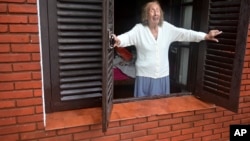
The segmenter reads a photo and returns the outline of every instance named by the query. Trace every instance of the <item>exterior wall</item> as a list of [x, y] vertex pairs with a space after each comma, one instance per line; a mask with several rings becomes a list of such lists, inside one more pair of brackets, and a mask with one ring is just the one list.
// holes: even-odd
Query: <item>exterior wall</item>
[[167, 140], [171, 141], [180, 140], [208, 141], [213, 140], [229, 140], [229, 124], [250, 124], [250, 23], [249, 25], [248, 40], [244, 66], [242, 77], [240, 103], [238, 115], [229, 111], [219, 107], [212, 109], [172, 114], [160, 116], [154, 116], [110, 123], [110, 127], [107, 133], [102, 133], [101, 125], [84, 126], [72, 128], [48, 131], [45, 131], [43, 123], [42, 91], [39, 43], [36, 0], [0, 0], [0, 141], [26, 140], [43, 141], [80, 141], [98, 141], [96, 140], [107, 141], [122, 140], [126, 141], [161, 140]]

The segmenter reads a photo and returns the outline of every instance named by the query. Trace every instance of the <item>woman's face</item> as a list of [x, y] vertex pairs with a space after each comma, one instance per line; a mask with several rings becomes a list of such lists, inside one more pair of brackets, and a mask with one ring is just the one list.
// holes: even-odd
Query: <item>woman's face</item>
[[152, 3], [149, 5], [148, 12], [148, 21], [149, 25], [158, 25], [160, 21], [161, 13], [160, 6], [156, 3]]

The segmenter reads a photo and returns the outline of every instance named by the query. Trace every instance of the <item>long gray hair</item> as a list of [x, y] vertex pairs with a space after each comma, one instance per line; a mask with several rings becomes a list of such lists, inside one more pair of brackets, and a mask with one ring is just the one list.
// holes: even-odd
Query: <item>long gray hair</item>
[[154, 0], [150, 2], [149, 2], [144, 5], [142, 10], [141, 21], [143, 25], [148, 26], [148, 13], [150, 4], [155, 3], [159, 5], [160, 9], [160, 14], [161, 12], [159, 26], [161, 26], [164, 20], [164, 13], [162, 9], [158, 0]]

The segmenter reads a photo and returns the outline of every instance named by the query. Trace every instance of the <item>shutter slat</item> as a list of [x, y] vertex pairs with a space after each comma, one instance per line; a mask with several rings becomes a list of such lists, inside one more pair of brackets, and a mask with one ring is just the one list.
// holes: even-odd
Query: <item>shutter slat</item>
[[80, 80], [79, 83], [77, 79], [75, 82], [76, 83], [74, 83], [71, 82], [66, 84], [62, 84], [61, 83], [60, 88], [64, 90], [65, 89], [78, 89], [93, 87], [97, 87], [101, 86], [101, 82], [99, 81], [82, 82]]
[[94, 4], [90, 4], [86, 5], [87, 4], [74, 3], [76, 4], [72, 3], [68, 4], [69, 3], [58, 3], [57, 6], [59, 9], [66, 9], [71, 10], [69, 9], [74, 10], [82, 10], [82, 9], [90, 11], [94, 10], [98, 10], [100, 11], [102, 10], [102, 6]]
[[224, 68], [228, 70], [232, 70], [233, 69], [233, 65], [224, 63], [224, 62], [219, 61], [215, 60], [217, 61], [206, 60], [205, 63], [210, 66], [219, 67]]
[[[208, 55], [221, 56], [225, 57], [226, 60], [227, 58], [232, 60], [233, 56], [234, 58], [235, 53], [234, 52], [224, 51], [213, 49], [207, 49], [207, 53]], [[233, 61], [229, 61], [232, 63], [233, 63]]]
[[101, 97], [101, 93], [93, 93], [91, 94], [82, 95], [68, 96], [62, 96], [61, 100], [65, 102], [68, 101], [79, 100], [83, 99], [87, 99], [96, 98], [94, 99], [99, 98]]
[[229, 89], [230, 85], [230, 83], [226, 81], [224, 81], [220, 79], [212, 77], [206, 76], [205, 76], [204, 80], [211, 83], [218, 85], [222, 86], [221, 87]]
[[74, 51], [76, 52], [67, 51], [69, 52], [63, 52], [59, 53], [59, 56], [63, 58], [65, 57], [69, 58], [67, 57], [73, 57], [71, 58], [78, 57], [93, 57], [93, 59], [99, 59], [101, 55], [102, 55], [100, 51], [90, 51], [92, 50], [83, 52], [82, 51], [80, 52]]
[[229, 82], [233, 79], [231, 77], [227, 75], [219, 74], [219, 73], [206, 70], [205, 71], [204, 73], [206, 77], [207, 76], [212, 77], [220, 79], [227, 81], [229, 81]]
[[233, 0], [229, 1], [221, 0], [222, 1], [216, 0], [210, 0], [213, 2], [211, 3], [210, 4], [211, 8], [215, 8], [220, 7], [218, 8], [223, 7], [230, 7], [235, 6], [239, 7], [240, 5], [240, 1], [238, 0]]
[[92, 62], [101, 62], [102, 60], [102, 58], [88, 58], [84, 57], [86, 58], [73, 58], [67, 59], [69, 58], [64, 59], [60, 59], [59, 62], [61, 63], [65, 63], [63, 64], [68, 63], [73, 63], [71, 64], [77, 63]]
[[89, 88], [79, 89], [66, 90], [62, 90], [61, 92], [61, 96], [64, 97], [67, 95], [73, 96], [74, 95], [78, 96], [81, 95], [89, 95], [97, 93], [101, 93], [102, 89], [101, 87], [97, 87], [93, 88]]
[[95, 36], [101, 37], [102, 36], [100, 32], [96, 31], [92, 31], [88, 32], [58, 32], [58, 36], [61, 36], [62, 38], [66, 37], [70, 37], [77, 36], [75, 37], [79, 36], [84, 37], [89, 37], [87, 38], [92, 37], [97, 37]]
[[63, 70], [71, 71], [69, 70], [82, 69], [86, 69], [101, 68], [99, 69], [103, 68], [99, 65], [101, 65], [101, 63], [91, 63], [87, 64], [86, 63], [82, 64], [73, 64], [60, 66], [60, 70], [65, 71]]
[[100, 75], [97, 75], [93, 76], [85, 76], [71, 77], [64, 78], [60, 80], [61, 83], [76, 82], [83, 82], [90, 81], [99, 80], [103, 77]]
[[223, 68], [214, 67], [214, 66], [205, 65], [204, 68], [208, 71], [214, 72], [225, 75], [230, 76], [232, 75], [232, 70], [228, 70]]
[[231, 45], [226, 45], [215, 43], [208, 43], [207, 49], [211, 49], [220, 50], [224, 51], [235, 52], [235, 46]]
[[92, 50], [101, 49], [101, 46], [97, 44], [84, 44], [78, 45], [72, 44], [74, 45], [61, 45], [59, 46], [59, 50], [64, 51], [70, 51], [75, 50], [79, 51]]
[[101, 43], [102, 41], [102, 40], [98, 38], [94, 39], [96, 38], [88, 38], [90, 39], [86, 38], [84, 39], [78, 38], [61, 38], [57, 41], [61, 44], [64, 44], [62, 43], [69, 44], [67, 43], [76, 44], [82, 44], [97, 43]]
[[102, 74], [102, 71], [99, 69], [89, 69], [87, 70], [78, 70], [64, 71], [60, 72], [60, 77], [64, 78], [65, 77], [72, 77], [86, 75], [98, 75]]

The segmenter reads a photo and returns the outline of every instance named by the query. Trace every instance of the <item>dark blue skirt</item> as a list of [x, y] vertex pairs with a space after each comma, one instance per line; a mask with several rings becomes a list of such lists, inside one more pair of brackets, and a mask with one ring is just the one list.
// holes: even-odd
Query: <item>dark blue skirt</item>
[[170, 92], [170, 87], [169, 76], [164, 77], [155, 79], [153, 78], [146, 77], [136, 76], [135, 83], [134, 96], [137, 97], [149, 96], [160, 95], [168, 95]]

